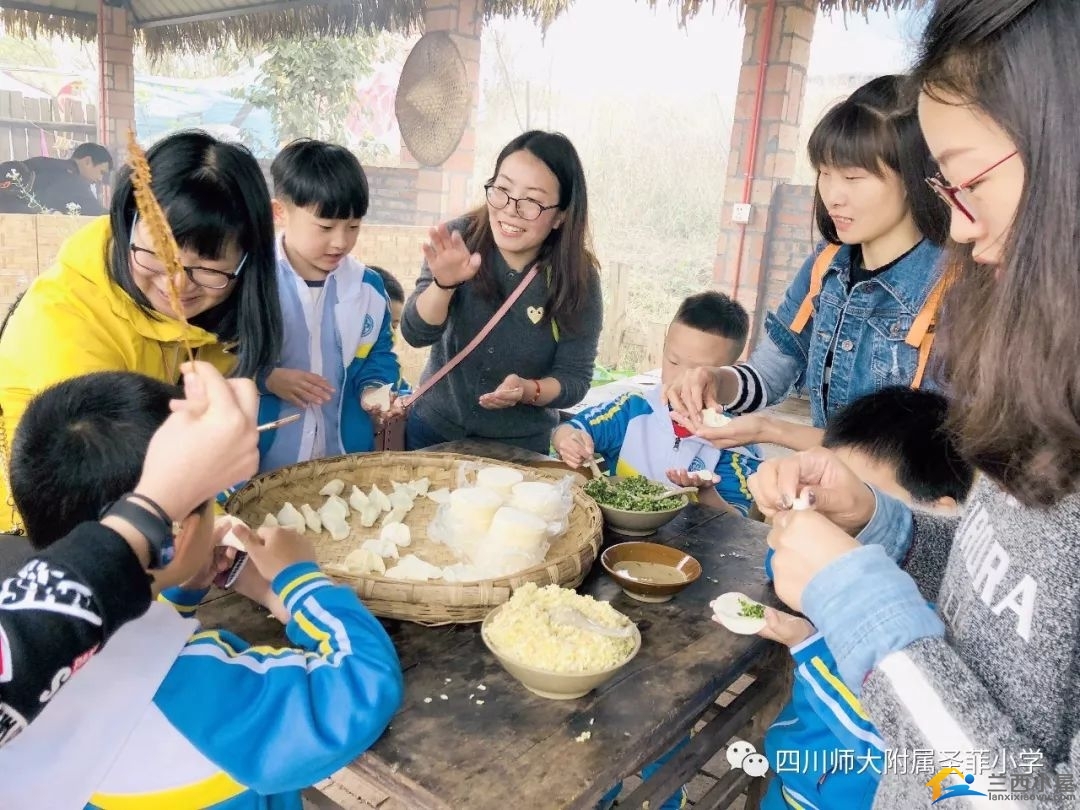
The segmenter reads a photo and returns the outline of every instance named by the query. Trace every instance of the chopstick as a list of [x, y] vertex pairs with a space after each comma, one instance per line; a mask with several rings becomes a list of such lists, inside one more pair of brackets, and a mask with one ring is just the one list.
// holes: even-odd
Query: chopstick
[[270, 422], [258, 426], [256, 431], [261, 432], [275, 429], [294, 422], [302, 418], [303, 414], [298, 413]]

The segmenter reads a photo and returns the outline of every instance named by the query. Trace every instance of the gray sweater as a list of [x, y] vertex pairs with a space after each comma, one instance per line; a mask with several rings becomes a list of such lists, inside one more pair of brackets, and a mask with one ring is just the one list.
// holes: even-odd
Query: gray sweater
[[[493, 331], [464, 361], [413, 406], [415, 415], [448, 441], [476, 437], [502, 441], [539, 452], [548, 453], [551, 432], [558, 423], [557, 408], [572, 406], [584, 397], [591, 384], [602, 321], [602, 296], [598, 272], [592, 272], [587, 306], [577, 331], [537, 318], [549, 295], [546, 277], [542, 270]], [[467, 282], [454, 293], [445, 324], [434, 326], [427, 323], [417, 313], [416, 299], [433, 281], [425, 261], [416, 286], [404, 309], [400, 331], [407, 342], [416, 347], [432, 346], [421, 382], [427, 379], [469, 343], [495, 313], [499, 306], [481, 297], [474, 284]], [[561, 386], [561, 395], [546, 407], [522, 405], [500, 410], [486, 410], [479, 405], [479, 397], [496, 389], [510, 373], [529, 379], [556, 378]], [[497, 248], [485, 258], [485, 270], [493, 272], [504, 300], [524, 277], [507, 266]], [[461, 228], [460, 220], [450, 226]]]
[[[931, 792], [926, 783], [940, 767], [951, 765], [975, 778], [970, 788], [994, 798], [953, 798], [943, 805], [954, 810], [978, 807], [1072, 808], [1080, 806], [1080, 795], [1072, 781], [1080, 766], [1080, 497], [1074, 494], [1050, 508], [1026, 508], [985, 478], [980, 478], [962, 521], [917, 514], [906, 518], [912, 544], [903, 552], [903, 566], [919, 589], [915, 597], [932, 601], [944, 632], [926, 634], [901, 648], [884, 649], [863, 685], [845, 676], [853, 691], [862, 686], [861, 703], [898, 760], [887, 764], [873, 806], [878, 810], [904, 810], [931, 806]], [[843, 621], [821, 628], [833, 652], [847, 650], [849, 661], [864, 649], [891, 635], [900, 617], [890, 604], [892, 588], [878, 588], [879, 596], [857, 605], [862, 582], [850, 581], [848, 587], [831, 598], [848, 602]], [[887, 501], [879, 496], [878, 511], [870, 527], [889, 525]], [[933, 766], [914, 767], [912, 757], [933, 750]], [[862, 540], [891, 546], [900, 537], [866, 537]]]

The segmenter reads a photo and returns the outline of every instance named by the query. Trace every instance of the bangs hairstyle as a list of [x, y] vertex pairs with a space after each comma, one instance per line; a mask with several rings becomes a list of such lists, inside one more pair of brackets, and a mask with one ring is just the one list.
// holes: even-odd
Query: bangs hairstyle
[[[949, 209], [925, 181], [936, 169], [918, 124], [915, 106], [907, 92], [907, 78], [896, 75], [886, 75], [871, 80], [828, 111], [812, 132], [808, 144], [808, 153], [811, 164], [819, 173], [823, 167], [860, 168], [884, 180], [888, 169], [900, 176], [907, 204], [919, 233], [936, 245], [942, 245], [948, 236]], [[834, 224], [815, 184], [813, 209], [816, 228], [829, 243], [842, 244]]]
[[[237, 343], [237, 376], [254, 377], [275, 367], [282, 345], [282, 330], [277, 288], [273, 222], [268, 189], [256, 159], [242, 146], [219, 141], [202, 131], [184, 131], [160, 140], [146, 152], [152, 175], [152, 189], [164, 212], [179, 246], [210, 260], [218, 260], [233, 241], [247, 257], [238, 279], [231, 284], [230, 294], [218, 305], [190, 321], [216, 335], [222, 343]], [[136, 209], [130, 167], [125, 166], [120, 173], [110, 212], [111, 232], [109, 271], [113, 281], [125, 291], [145, 313], [160, 318], [132, 278], [129, 244]]]
[[[590, 283], [600, 268], [592, 250], [588, 218], [587, 188], [582, 163], [571, 141], [562, 133], [534, 130], [523, 133], [505, 146], [498, 157], [494, 171], [487, 182], [494, 183], [503, 162], [509, 155], [524, 150], [543, 162], [559, 182], [558, 210], [566, 215], [559, 229], [553, 229], [541, 247], [536, 262], [547, 265], [552, 269], [548, 298], [544, 308], [543, 323], [554, 319], [560, 328], [572, 332], [582, 329], [581, 315], [589, 299]], [[485, 204], [469, 214], [463, 238], [470, 251], [485, 257], [496, 247], [487, 208]], [[480, 293], [494, 303], [500, 300], [500, 293], [491, 269], [485, 260], [475, 278]]]
[[939, 0], [925, 30], [921, 55], [912, 76], [925, 94], [941, 103], [971, 105], [1003, 129], [1017, 147], [1025, 169], [1025, 183], [997, 273], [973, 261], [970, 244], [954, 247], [955, 279], [946, 297], [938, 344], [951, 396], [957, 405], [950, 413], [950, 426], [958, 436], [962, 453], [1013, 496], [1028, 506], [1051, 505], [1080, 489], [1080, 334], [1073, 323], [1080, 308], [1080, 125], [1080, 88], [1073, 73], [1063, 68], [1062, 55], [1080, 52], [1080, 3], [1073, 0]]
[[83, 522], [97, 520], [103, 508], [136, 487], [151, 438], [170, 413], [169, 399], [184, 397], [182, 389], [138, 373], [108, 371], [77, 376], [43, 390], [31, 400], [15, 432], [10, 459], [10, 485], [15, 505], [24, 521], [30, 543], [38, 549], [51, 545]]
[[336, 220], [362, 219], [367, 213], [369, 205], [369, 190], [366, 175], [357, 157], [345, 147], [313, 139], [301, 139], [292, 142], [279, 152], [271, 166], [274, 197], [303, 209], [312, 208], [315, 216], [321, 219]]

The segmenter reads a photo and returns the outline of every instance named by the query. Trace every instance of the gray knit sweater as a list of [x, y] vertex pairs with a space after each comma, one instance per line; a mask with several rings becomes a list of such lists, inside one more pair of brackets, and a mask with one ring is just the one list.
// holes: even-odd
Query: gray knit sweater
[[[471, 437], [499, 440], [545, 454], [549, 450], [550, 434], [558, 422], [557, 408], [568, 407], [582, 400], [591, 384], [602, 321], [602, 300], [599, 274], [592, 272], [587, 306], [577, 330], [539, 318], [549, 294], [545, 273], [541, 272], [483, 343], [454, 370], [414, 404], [415, 415], [448, 441]], [[446, 323], [435, 326], [426, 323], [417, 312], [416, 299], [432, 282], [432, 276], [425, 262], [415, 288], [404, 309], [400, 331], [407, 342], [416, 347], [432, 346], [422, 382], [446, 363], [476, 335], [496, 312], [499, 305], [482, 298], [473, 283], [466, 283], [453, 294]], [[561, 383], [561, 395], [546, 407], [523, 405], [501, 410], [486, 410], [479, 405], [479, 396], [495, 390], [510, 373], [529, 379], [555, 378]], [[493, 272], [504, 300], [525, 275], [512, 271], [496, 248], [485, 258], [487, 271]], [[463, 220], [452, 223], [451, 229], [461, 229]]]

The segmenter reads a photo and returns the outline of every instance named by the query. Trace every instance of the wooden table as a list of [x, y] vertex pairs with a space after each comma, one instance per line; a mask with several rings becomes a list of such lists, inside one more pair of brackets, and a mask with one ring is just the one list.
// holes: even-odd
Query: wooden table
[[[405, 674], [407, 696], [383, 738], [348, 768], [410, 810], [503, 810], [513, 805], [534, 810], [589, 809], [617, 781], [657, 758], [685, 735], [724, 690], [760, 660], [767, 643], [757, 638], [731, 634], [710, 620], [709, 600], [733, 589], [766, 602], [775, 601], [762, 569], [766, 526], [692, 505], [652, 539], [686, 550], [701, 562], [704, 576], [666, 604], [644, 604], [628, 598], [596, 565], [579, 590], [608, 601], [639, 624], [643, 645], [636, 659], [602, 688], [576, 701], [553, 701], [534, 696], [504, 671], [483, 646], [477, 625], [431, 628], [395, 621], [384, 622], [396, 646]], [[645, 798], [655, 807], [692, 773], [774, 695], [771, 682], [755, 683], [692, 741], [684, 756], [635, 791], [630, 806], [637, 808]], [[226, 626], [254, 643], [281, 642], [282, 627], [241, 597], [227, 596], [203, 606], [199, 617], [209, 627]], [[586, 742], [576, 741], [584, 731], [592, 735]]]

